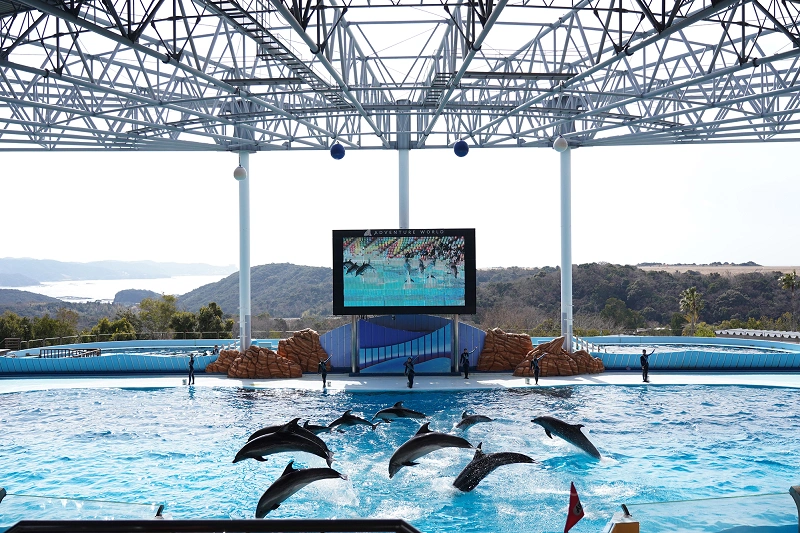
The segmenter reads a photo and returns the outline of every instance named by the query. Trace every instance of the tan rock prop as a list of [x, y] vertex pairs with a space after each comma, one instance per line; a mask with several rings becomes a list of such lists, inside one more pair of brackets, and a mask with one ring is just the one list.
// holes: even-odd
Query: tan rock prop
[[547, 354], [539, 363], [540, 369], [540, 377], [555, 376], [568, 376], [589, 373], [601, 373], [605, 370], [601, 359], [592, 356], [584, 350], [570, 353], [563, 349], [564, 337], [559, 337], [548, 343], [542, 344], [531, 350], [520, 364], [515, 367], [513, 375], [518, 376], [532, 376], [533, 372], [530, 368], [530, 361], [534, 358]]
[[299, 364], [277, 354], [269, 349], [252, 346], [243, 354], [239, 355], [231, 364], [228, 370], [228, 377], [244, 379], [262, 378], [298, 378], [302, 376], [302, 369]]
[[[311, 329], [304, 329], [293, 333], [292, 337], [279, 341], [277, 355], [287, 358], [300, 366], [304, 372], [317, 372], [319, 362], [324, 361], [328, 359], [328, 355], [320, 343], [320, 337], [318, 333]], [[329, 362], [327, 365], [329, 371], [332, 368]]]
[[231, 364], [240, 354], [238, 350], [222, 350], [219, 354], [217, 359], [212, 363], [206, 365], [205, 372], [210, 373], [227, 373]]
[[530, 336], [522, 334], [506, 333], [498, 327], [487, 331], [483, 349], [480, 354], [476, 369], [480, 371], [495, 371], [510, 370], [516, 368], [520, 363], [533, 348]]

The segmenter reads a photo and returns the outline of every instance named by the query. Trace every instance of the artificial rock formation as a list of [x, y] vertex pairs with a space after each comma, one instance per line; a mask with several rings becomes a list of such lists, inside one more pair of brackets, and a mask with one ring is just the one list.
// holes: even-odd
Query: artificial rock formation
[[530, 336], [522, 334], [506, 333], [498, 327], [487, 331], [483, 349], [480, 354], [476, 369], [480, 371], [497, 371], [510, 370], [516, 368], [533, 348]]
[[229, 377], [238, 378], [298, 378], [302, 376], [303, 371], [301, 366], [297, 363], [279, 355], [272, 350], [255, 346], [251, 346], [231, 363], [227, 373]]
[[205, 372], [210, 373], [227, 373], [231, 363], [241, 354], [236, 350], [222, 350], [219, 354], [217, 360], [205, 366]]
[[605, 370], [600, 358], [593, 357], [587, 352], [583, 350], [571, 353], [563, 349], [564, 337], [559, 337], [548, 343], [542, 344], [531, 350], [521, 362], [514, 369], [514, 376], [532, 376], [533, 374], [530, 368], [530, 361], [534, 358], [547, 354], [539, 363], [540, 369], [540, 377], [555, 376], [567, 376], [590, 373], [601, 373]]
[[[292, 337], [279, 341], [277, 355], [287, 358], [300, 366], [303, 372], [317, 372], [319, 362], [328, 360], [328, 355], [320, 344], [320, 337], [318, 333], [311, 329], [304, 329], [293, 333]], [[329, 362], [327, 365], [329, 371], [332, 368]]]

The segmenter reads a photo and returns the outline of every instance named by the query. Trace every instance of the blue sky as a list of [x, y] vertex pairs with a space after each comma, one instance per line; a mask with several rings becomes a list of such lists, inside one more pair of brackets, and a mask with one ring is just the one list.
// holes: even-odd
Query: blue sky
[[[800, 169], [796, 163], [797, 143], [595, 148], [579, 148], [572, 152], [573, 262], [662, 263], [756, 262], [768, 266], [800, 265]], [[6, 153], [2, 154], [0, 255], [83, 262], [102, 259], [196, 262], [238, 266], [238, 185], [231, 175], [239, 160], [231, 153]], [[559, 155], [547, 148], [474, 149], [464, 158], [457, 158], [449, 149], [410, 152], [410, 227], [476, 228], [478, 267], [555, 266], [560, 262]], [[348, 150], [344, 159], [335, 162], [326, 152], [281, 152], [251, 154], [251, 264], [290, 263], [319, 266], [331, 266], [331, 229], [392, 228], [398, 225], [397, 152]]]

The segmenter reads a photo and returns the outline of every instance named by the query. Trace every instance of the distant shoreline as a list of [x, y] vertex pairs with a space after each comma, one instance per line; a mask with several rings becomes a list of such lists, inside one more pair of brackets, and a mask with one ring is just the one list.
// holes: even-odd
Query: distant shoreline
[[691, 270], [706, 275], [714, 273], [730, 276], [747, 273], [760, 273], [771, 272], [790, 273], [794, 271], [800, 270], [800, 266], [762, 266], [758, 265], [752, 266], [730, 265], [690, 265], [677, 264], [673, 265], [658, 265], [636, 266], [645, 271], [656, 271], [677, 272], [684, 273]]

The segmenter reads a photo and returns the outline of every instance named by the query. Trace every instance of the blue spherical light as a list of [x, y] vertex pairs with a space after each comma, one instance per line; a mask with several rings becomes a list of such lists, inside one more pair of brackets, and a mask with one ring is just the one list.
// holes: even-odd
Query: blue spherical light
[[463, 157], [467, 155], [469, 151], [469, 147], [467, 143], [463, 140], [458, 140], [454, 145], [454, 153], [459, 157]]
[[333, 144], [330, 149], [330, 153], [333, 158], [337, 160], [341, 160], [345, 155], [345, 149], [342, 145], [338, 143]]

